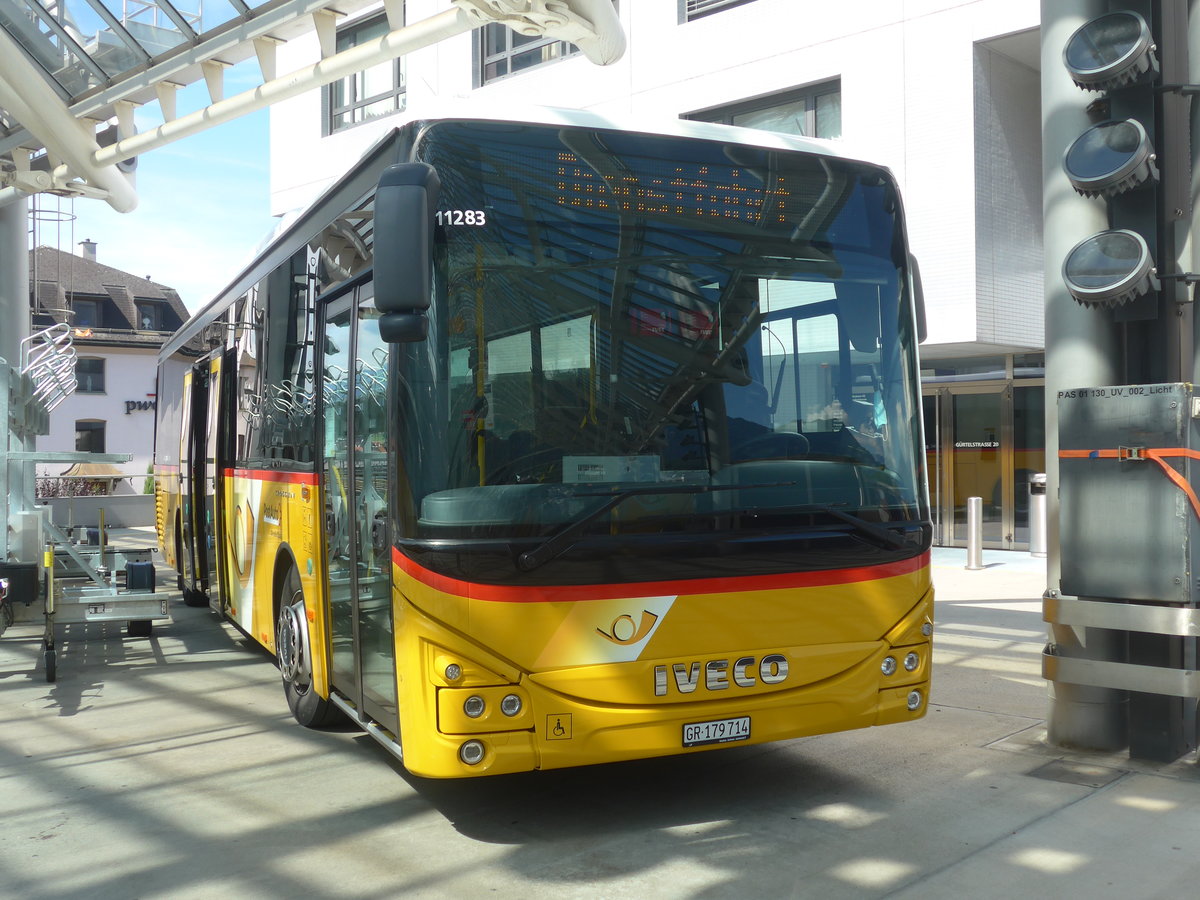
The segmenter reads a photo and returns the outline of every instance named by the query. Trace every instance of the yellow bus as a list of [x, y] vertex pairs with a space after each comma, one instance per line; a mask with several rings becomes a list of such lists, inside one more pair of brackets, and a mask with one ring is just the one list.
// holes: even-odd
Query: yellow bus
[[207, 605], [276, 655], [289, 708], [306, 727], [348, 716], [422, 777], [476, 776], [678, 754], [914, 720], [927, 711], [931, 669], [930, 525], [921, 432], [916, 346], [922, 317], [896, 184], [885, 168], [842, 156], [836, 145], [704, 123], [678, 122], [650, 131], [581, 112], [543, 111], [520, 118], [417, 118], [383, 137], [165, 345], [160, 360], [156, 461], [160, 539], [191, 605]]

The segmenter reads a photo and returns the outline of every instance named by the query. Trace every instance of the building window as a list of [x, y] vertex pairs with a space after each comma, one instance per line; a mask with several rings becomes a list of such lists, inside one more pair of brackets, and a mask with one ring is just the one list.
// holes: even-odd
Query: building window
[[679, 20], [682, 23], [691, 21], [752, 2], [754, 0], [678, 0]]
[[576, 55], [579, 51], [575, 45], [564, 41], [535, 36], [520, 35], [506, 25], [491, 22], [475, 32], [476, 56], [479, 68], [475, 86], [481, 86], [534, 67], [570, 56]]
[[[374, 118], [404, 110], [406, 105], [405, 76], [401, 58], [378, 64], [328, 85], [323, 92], [325, 111], [323, 132], [327, 135]], [[339, 53], [384, 35], [391, 30], [387, 19], [384, 15], [356, 23], [339, 30], [336, 41], [336, 49]]]
[[72, 325], [77, 328], [91, 328], [100, 326], [100, 305], [99, 300], [74, 298], [71, 303], [74, 314]]
[[821, 138], [841, 138], [841, 103], [840, 78], [821, 84], [686, 115], [685, 118], [729, 124], [787, 134]]
[[105, 360], [101, 358], [78, 358], [75, 369], [77, 384], [77, 391], [81, 393], [104, 393], [106, 389], [105, 384]]
[[105, 422], [93, 420], [77, 420], [75, 424], [76, 440], [76, 450], [82, 452], [105, 453]]
[[136, 326], [138, 330], [147, 331], [163, 331], [162, 318], [162, 305], [154, 302], [138, 301], [135, 303], [137, 320]]

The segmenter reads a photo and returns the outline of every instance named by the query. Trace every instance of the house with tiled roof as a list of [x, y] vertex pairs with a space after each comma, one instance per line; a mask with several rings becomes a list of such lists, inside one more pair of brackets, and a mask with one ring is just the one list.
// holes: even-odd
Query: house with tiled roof
[[141, 493], [152, 458], [157, 354], [163, 343], [189, 316], [175, 289], [98, 262], [96, 242], [81, 241], [79, 255], [44, 245], [30, 251], [30, 294], [32, 331], [64, 323], [70, 327], [76, 354], [77, 390], [51, 412], [49, 433], [37, 438], [38, 451], [74, 450], [133, 454], [130, 462], [107, 468], [101, 475], [62, 464], [38, 464], [39, 493], [63, 493], [71, 479], [87, 479], [90, 485], [103, 485], [113, 493]]

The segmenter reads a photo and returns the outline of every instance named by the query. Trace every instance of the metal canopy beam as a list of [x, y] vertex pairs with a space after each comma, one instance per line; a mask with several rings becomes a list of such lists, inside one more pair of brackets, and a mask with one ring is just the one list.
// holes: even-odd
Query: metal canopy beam
[[[46, 79], [40, 77], [8, 33], [0, 30], [0, 106], [24, 122], [35, 123], [42, 144], [51, 155], [63, 161], [65, 170], [51, 174], [39, 171], [15, 172], [9, 177], [26, 192], [56, 190], [103, 197], [117, 211], [128, 212], [136, 207], [137, 197], [130, 181], [112, 165], [95, 163], [94, 155], [100, 149], [93, 134], [69, 112]], [[76, 178], [83, 179], [85, 184], [70, 185]], [[12, 187], [0, 193], [13, 192]]]

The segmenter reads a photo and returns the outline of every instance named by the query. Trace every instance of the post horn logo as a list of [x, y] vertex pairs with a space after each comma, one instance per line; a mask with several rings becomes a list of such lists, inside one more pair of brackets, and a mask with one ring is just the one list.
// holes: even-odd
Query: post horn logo
[[610, 625], [608, 632], [601, 628], [596, 629], [597, 633], [606, 639], [618, 645], [629, 645], [637, 643], [647, 637], [657, 621], [658, 616], [646, 610], [642, 610], [640, 622], [636, 622], [631, 615], [625, 614], [616, 617]]

